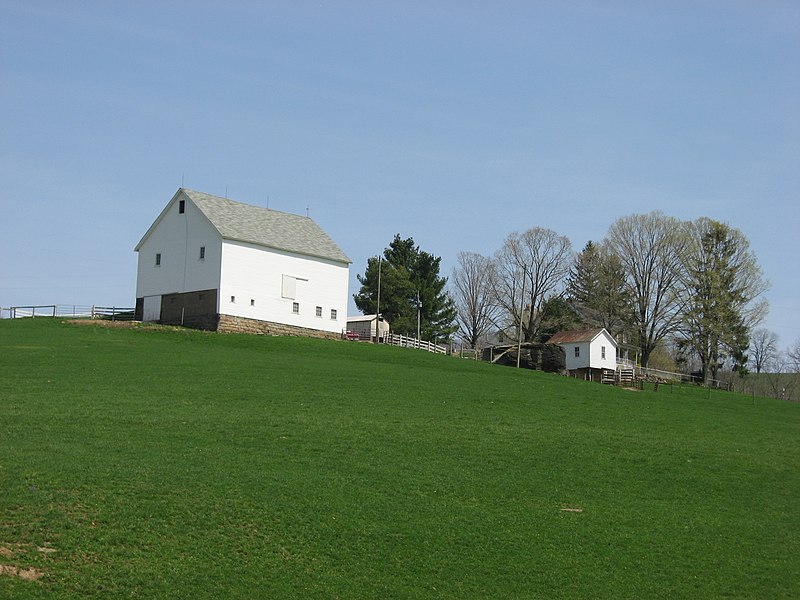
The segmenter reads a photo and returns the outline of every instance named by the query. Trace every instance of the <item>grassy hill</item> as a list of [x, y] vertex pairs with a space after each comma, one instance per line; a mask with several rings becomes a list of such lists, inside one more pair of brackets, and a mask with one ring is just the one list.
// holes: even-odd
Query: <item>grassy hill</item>
[[405, 349], [303, 339], [239, 336], [150, 328], [119, 329], [42, 319], [0, 322], [0, 598], [122, 597], [159, 598], [789, 598], [800, 595], [800, 405], [685, 387], [636, 392]]

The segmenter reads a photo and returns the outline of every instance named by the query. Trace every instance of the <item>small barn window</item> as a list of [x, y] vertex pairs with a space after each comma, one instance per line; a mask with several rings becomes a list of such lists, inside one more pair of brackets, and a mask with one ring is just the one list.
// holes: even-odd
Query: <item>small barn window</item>
[[292, 312], [295, 314], [299, 314], [299, 303], [297, 302], [293, 302], [292, 305]]
[[606, 359], [606, 348], [605, 346], [601, 346], [601, 357], [602, 359]]
[[330, 316], [331, 320], [336, 320], [338, 314], [336, 309], [331, 309]]
[[231, 295], [233, 296], [230, 296], [230, 301], [231, 303], [235, 303], [235, 296]]
[[180, 200], [179, 203], [179, 214], [184, 214], [185, 212], [185, 200]]
[[205, 256], [205, 246], [201, 246], [200, 249], [199, 254], [199, 258], [200, 260], [204, 260]]
[[322, 317], [322, 308], [321, 306], [317, 306], [316, 308], [316, 312], [315, 313], [317, 317]]
[[576, 358], [580, 357], [580, 348], [581, 347], [577, 346], [575, 347], [574, 348], [574, 355]]
[[155, 266], [160, 266], [161, 264], [161, 253], [156, 253], [155, 258]]
[[250, 299], [250, 305], [253, 306], [255, 305], [255, 301], [254, 299]]

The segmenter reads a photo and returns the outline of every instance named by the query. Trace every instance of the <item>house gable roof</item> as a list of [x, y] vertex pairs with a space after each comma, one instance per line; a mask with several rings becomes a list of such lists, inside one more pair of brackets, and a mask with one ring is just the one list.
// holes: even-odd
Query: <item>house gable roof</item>
[[183, 193], [203, 214], [225, 240], [237, 241], [294, 253], [345, 263], [352, 262], [336, 243], [310, 218], [238, 202], [197, 191], [180, 188], [168, 205], [137, 246], [139, 248], [169, 207]]
[[[555, 334], [549, 339], [547, 343], [560, 344], [580, 343], [591, 342], [606, 330], [603, 328], [595, 328], [592, 329], [561, 331]], [[613, 340], [610, 335], [610, 334], [606, 334]]]

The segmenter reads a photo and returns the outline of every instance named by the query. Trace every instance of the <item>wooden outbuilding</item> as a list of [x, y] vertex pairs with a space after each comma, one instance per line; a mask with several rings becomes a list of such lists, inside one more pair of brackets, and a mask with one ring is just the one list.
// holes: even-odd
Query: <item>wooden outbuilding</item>
[[566, 369], [571, 376], [594, 381], [605, 381], [610, 375], [612, 380], [617, 368], [617, 344], [614, 338], [603, 328], [563, 331], [557, 333], [549, 339], [548, 343], [557, 344], [564, 349]]

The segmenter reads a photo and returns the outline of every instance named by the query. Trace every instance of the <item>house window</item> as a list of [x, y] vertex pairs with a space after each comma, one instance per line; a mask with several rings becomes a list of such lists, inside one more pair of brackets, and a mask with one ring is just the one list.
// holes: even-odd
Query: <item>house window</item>
[[250, 305], [253, 306], [255, 305], [255, 301], [254, 299], [250, 299]]
[[336, 320], [337, 318], [337, 314], [338, 314], [336, 309], [331, 309], [330, 316], [331, 320]]
[[160, 266], [161, 264], [161, 253], [156, 253], [155, 258], [155, 266]]
[[606, 359], [606, 348], [605, 346], [601, 346], [601, 357], [602, 359]]
[[230, 296], [230, 301], [231, 303], [235, 303], [235, 296], [231, 295], [233, 296]]
[[315, 315], [316, 313], [316, 317], [322, 317], [322, 307], [317, 305]]
[[185, 200], [180, 200], [179, 203], [179, 214], [184, 214], [185, 212]]
[[299, 303], [297, 302], [293, 302], [292, 307], [292, 312], [295, 314], [299, 314]]
[[580, 348], [581, 347], [577, 346], [575, 347], [574, 348], [574, 355], [576, 358], [580, 357]]
[[201, 246], [200, 248], [199, 257], [200, 260], [204, 260], [205, 256], [205, 246]]

